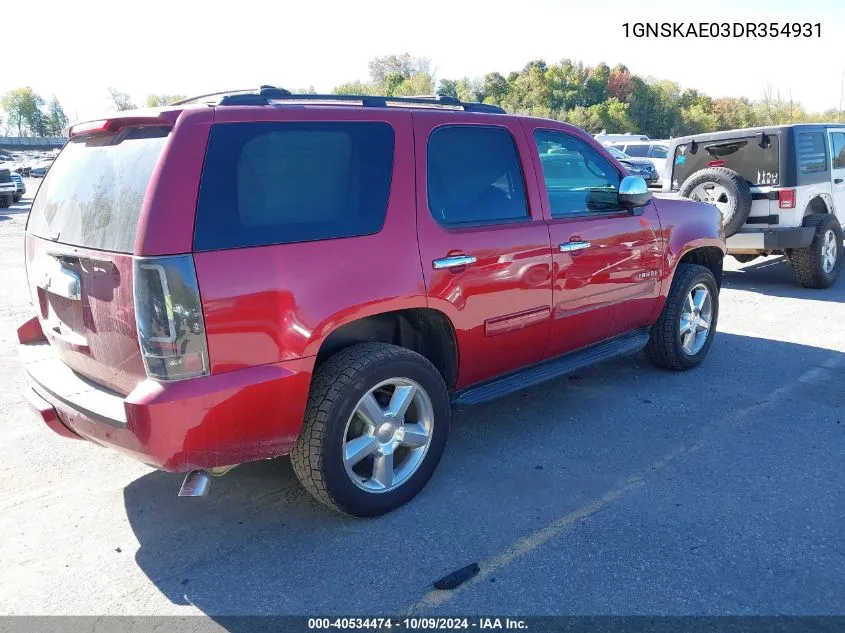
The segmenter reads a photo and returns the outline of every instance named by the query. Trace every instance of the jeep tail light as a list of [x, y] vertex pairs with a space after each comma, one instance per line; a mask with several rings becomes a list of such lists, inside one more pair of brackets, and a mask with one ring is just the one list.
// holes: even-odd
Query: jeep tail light
[[175, 256], [148, 258], [135, 258], [133, 264], [135, 313], [141, 353], [148, 377], [159, 380], [177, 380], [209, 374], [207, 341], [197, 279], [192, 255]]
[[796, 191], [793, 189], [781, 189], [778, 193], [778, 206], [782, 209], [791, 209], [795, 208], [796, 202]]
[[708, 164], [709, 167], [723, 167], [727, 164], [725, 160], [710, 160]]

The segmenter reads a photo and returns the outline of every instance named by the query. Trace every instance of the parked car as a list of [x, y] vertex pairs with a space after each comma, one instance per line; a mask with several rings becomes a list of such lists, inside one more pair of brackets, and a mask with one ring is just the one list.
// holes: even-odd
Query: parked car
[[49, 169], [49, 166], [41, 164], [32, 168], [31, 166], [29, 176], [35, 178], [40, 178], [44, 177]]
[[594, 135], [596, 141], [603, 145], [614, 143], [623, 143], [638, 141], [647, 141], [650, 139], [647, 135], [627, 133], [623, 134], [608, 134], [605, 132]]
[[845, 124], [796, 124], [735, 130], [684, 137], [673, 140], [670, 149], [671, 163], [667, 166], [664, 191], [678, 191], [682, 196], [711, 203], [718, 207], [723, 216], [729, 253], [742, 262], [749, 262], [761, 255], [786, 254], [799, 284], [811, 288], [827, 288], [835, 282], [842, 268], [843, 233], [841, 224], [845, 217]]
[[657, 140], [641, 140], [639, 141], [633, 141], [605, 143], [607, 145], [623, 152], [628, 156], [646, 159], [653, 164], [658, 174], [658, 184], [662, 184], [662, 175], [665, 169], [666, 159], [668, 152], [669, 141]]
[[14, 201], [16, 193], [16, 186], [14, 181], [12, 180], [11, 171], [5, 168], [0, 168], [0, 208], [8, 208]]
[[657, 186], [659, 182], [659, 174], [651, 161], [647, 159], [631, 157], [612, 146], [606, 146], [607, 151], [633, 175], [643, 177], [649, 186]]
[[10, 175], [12, 181], [15, 185], [15, 192], [13, 196], [13, 201], [17, 202], [21, 200], [26, 191], [25, 183], [22, 176], [15, 172], [11, 172]]
[[25, 233], [26, 266], [35, 315], [18, 329], [30, 403], [55, 433], [112, 447], [161, 470], [188, 472], [180, 494], [199, 495], [207, 489], [208, 478], [241, 463], [290, 453], [295, 473], [310, 493], [329, 507], [357, 516], [381, 515], [413, 498], [431, 477], [447, 443], [451, 406], [479, 404], [602, 361], [642, 350], [659, 366], [683, 371], [698, 366], [711, 348], [717, 323], [724, 241], [716, 208], [684, 199], [652, 199], [643, 179], [629, 175], [600, 145], [580, 129], [555, 121], [508, 115], [495, 106], [459, 102], [456, 98], [295, 95], [265, 86], [259, 92], [224, 95], [213, 105], [184, 104], [78, 124], [35, 196]]

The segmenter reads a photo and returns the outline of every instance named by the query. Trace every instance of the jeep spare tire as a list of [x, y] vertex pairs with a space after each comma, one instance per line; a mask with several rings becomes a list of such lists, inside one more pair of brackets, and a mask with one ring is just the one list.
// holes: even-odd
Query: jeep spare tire
[[680, 195], [695, 200], [711, 204], [717, 207], [721, 214], [726, 236], [730, 236], [737, 232], [746, 221], [751, 210], [752, 200], [750, 187], [746, 180], [735, 171], [722, 167], [714, 167], [701, 170], [691, 175], [682, 185], [679, 191]]

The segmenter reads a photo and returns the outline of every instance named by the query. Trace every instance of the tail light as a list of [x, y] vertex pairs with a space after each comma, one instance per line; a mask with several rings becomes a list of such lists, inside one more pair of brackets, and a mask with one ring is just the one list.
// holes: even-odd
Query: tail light
[[724, 160], [710, 160], [708, 164], [709, 167], [722, 167], [726, 166], [726, 161]]
[[113, 134], [126, 127], [142, 126], [149, 127], [167, 126], [172, 124], [163, 119], [155, 117], [122, 117], [113, 119], [99, 120], [76, 124], [68, 128], [68, 136], [71, 138], [82, 136], [90, 136], [106, 134]]
[[778, 207], [782, 209], [791, 209], [795, 208], [796, 202], [796, 191], [793, 189], [781, 189], [778, 193]]
[[209, 374], [207, 341], [197, 279], [192, 256], [188, 255], [151, 258], [135, 258], [133, 266], [135, 314], [141, 351], [147, 374], [150, 378], [161, 380], [177, 380]]

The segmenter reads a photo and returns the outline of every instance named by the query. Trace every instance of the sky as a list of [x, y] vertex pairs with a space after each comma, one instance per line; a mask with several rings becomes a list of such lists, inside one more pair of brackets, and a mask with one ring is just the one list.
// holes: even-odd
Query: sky
[[[543, 59], [550, 63], [569, 57], [589, 65], [624, 63], [633, 73], [676, 81], [684, 88], [696, 88], [714, 97], [737, 95], [759, 100], [768, 81], [787, 100], [791, 96], [812, 111], [839, 107], [845, 73], [845, 0], [648, 1], [644, 0], [519, 0], [393, 2], [379, 0], [303, 1], [138, 0], [44, 0], [19, 5], [15, 10], [29, 27], [5, 25], [0, 40], [7, 62], [0, 70], [0, 94], [26, 84], [47, 99], [57, 96], [71, 120], [92, 119], [109, 110], [108, 87], [113, 86], [141, 102], [151, 93], [190, 95], [269, 84], [295, 89], [313, 87], [324, 92], [343, 82], [367, 78], [370, 58], [404, 52], [431, 58], [437, 77], [453, 79], [521, 69], [529, 60]], [[821, 23], [821, 37], [761, 39], [645, 38], [625, 37], [624, 25], [639, 22], [800, 22]]]

